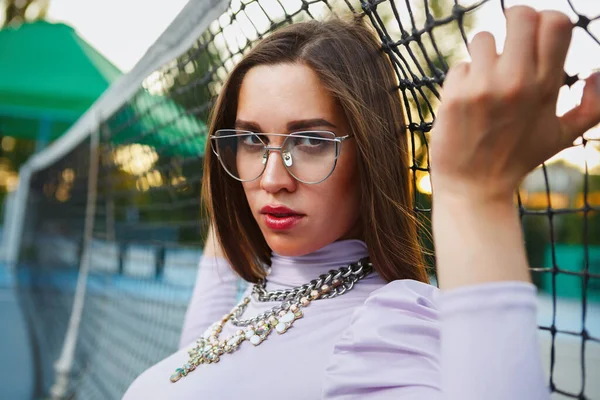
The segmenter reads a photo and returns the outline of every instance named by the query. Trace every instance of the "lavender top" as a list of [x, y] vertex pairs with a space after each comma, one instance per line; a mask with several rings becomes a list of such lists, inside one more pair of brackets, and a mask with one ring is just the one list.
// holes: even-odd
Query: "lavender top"
[[[187, 351], [209, 326], [231, 310], [235, 304], [236, 277], [224, 260], [205, 257], [201, 262], [195, 289], [187, 314], [181, 339], [181, 350], [148, 369], [134, 381], [123, 399], [289, 399], [443, 400], [550, 399], [538, 352], [535, 287], [525, 282], [496, 282], [440, 292], [433, 286], [411, 280], [399, 280], [388, 283], [373, 273], [355, 285], [354, 289], [337, 298], [315, 301], [304, 309], [304, 316], [284, 335], [271, 334], [259, 347], [245, 342], [233, 354], [224, 354], [218, 364], [202, 365], [176, 383], [170, 383], [169, 376], [187, 361]], [[362, 241], [349, 240], [334, 243], [314, 253], [299, 257], [285, 257], [273, 254], [267, 290], [290, 288], [306, 283], [322, 274], [367, 256], [367, 248]], [[274, 302], [260, 303], [253, 299], [242, 317], [249, 318], [280, 303]], [[238, 329], [228, 322], [220, 337], [226, 337]]]

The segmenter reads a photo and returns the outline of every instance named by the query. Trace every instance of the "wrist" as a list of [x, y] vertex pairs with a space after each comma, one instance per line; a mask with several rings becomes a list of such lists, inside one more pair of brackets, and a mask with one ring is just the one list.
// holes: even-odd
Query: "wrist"
[[453, 193], [439, 193], [433, 202], [432, 225], [436, 256], [437, 271], [440, 287], [447, 289], [462, 286], [497, 281], [530, 281], [527, 261], [517, 209], [510, 198], [490, 198], [473, 195], [458, 196]]
[[512, 210], [516, 210], [512, 193], [487, 193], [476, 190], [450, 191], [433, 191], [432, 198], [433, 208], [455, 210], [461, 210], [475, 212], [495, 212]]

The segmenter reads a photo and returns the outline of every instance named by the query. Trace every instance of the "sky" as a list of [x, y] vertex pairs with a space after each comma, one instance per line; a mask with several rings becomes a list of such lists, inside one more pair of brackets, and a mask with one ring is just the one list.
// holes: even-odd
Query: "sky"
[[149, 1], [145, 0], [51, 0], [48, 15], [48, 20], [64, 22], [74, 27], [80, 36], [86, 40], [115, 65], [123, 71], [129, 71], [142, 56], [149, 47], [166, 28], [188, 1], [185, 0]]
[[[146, 0], [50, 0], [49, 20], [66, 22], [74, 27], [80, 35], [124, 72], [129, 71], [186, 4], [187, 0], [150, 1]], [[570, 73], [578, 72], [584, 78], [600, 67], [600, 46], [578, 28], [574, 34], [565, 69]], [[505, 35], [505, 21], [501, 15], [500, 0], [491, 0], [476, 12], [476, 24], [469, 37], [474, 36], [478, 31], [487, 30], [494, 34], [500, 52]], [[590, 147], [586, 152], [582, 147], [567, 150], [557, 158], [566, 160], [581, 170], [585, 167], [584, 160], [587, 159], [589, 166], [600, 170], [600, 152]], [[526, 4], [538, 9], [554, 9], [566, 12], [575, 22], [576, 18], [568, 5], [567, 0], [505, 0], [507, 6], [518, 4]], [[583, 84], [579, 82], [570, 89], [565, 88], [561, 90], [557, 111], [560, 115], [576, 105], [580, 98]], [[570, 0], [580, 13], [590, 16], [600, 14], [600, 0]], [[600, 39], [600, 19], [590, 24], [590, 28]], [[268, 11], [270, 7], [278, 7], [274, 0], [262, 0], [263, 7]], [[600, 139], [600, 128], [596, 127], [589, 132], [587, 136]], [[282, 0], [287, 7], [299, 0]], [[461, 5], [473, 3], [477, 0], [460, 0]], [[403, 1], [396, 0], [400, 6]]]
[[[147, 49], [165, 29], [187, 2], [187, 0], [172, 0], [160, 2], [150, 2], [146, 0], [51, 0], [49, 11], [49, 20], [62, 21], [74, 26], [80, 35], [89, 42], [124, 72], [130, 70], [141, 57]], [[499, 0], [491, 0], [476, 12], [477, 24], [471, 35], [483, 29], [491, 31], [497, 38], [498, 45], [500, 49], [504, 35], [504, 20], [500, 15]], [[571, 53], [579, 55], [569, 59], [580, 70], [590, 70], [594, 67], [599, 68], [600, 53], [597, 46], [580, 32], [576, 32]], [[527, 4], [539, 9], [557, 9], [574, 16], [567, 4], [567, 0], [506, 0], [506, 4]], [[572, 0], [574, 6], [584, 13], [593, 14], [593, 9], [597, 15], [600, 11], [598, 0]], [[592, 25], [593, 30], [600, 35], [600, 20]], [[461, 0], [460, 4], [469, 4], [474, 0]], [[268, 10], [268, 0], [263, 2]], [[596, 50], [595, 58], [590, 51]], [[283, 0], [292, 3], [296, 0]], [[567, 64], [567, 70], [571, 65]]]

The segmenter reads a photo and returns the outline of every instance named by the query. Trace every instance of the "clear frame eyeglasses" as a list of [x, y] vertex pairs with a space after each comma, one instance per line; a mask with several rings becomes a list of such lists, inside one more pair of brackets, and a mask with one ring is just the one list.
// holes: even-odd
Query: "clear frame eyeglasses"
[[[227, 173], [235, 179], [242, 182], [254, 181], [260, 177], [265, 170], [269, 156], [272, 151], [279, 151], [285, 169], [297, 180], [307, 184], [316, 184], [324, 181], [333, 173], [341, 150], [341, 145], [344, 140], [352, 137], [352, 135], [337, 137], [333, 132], [325, 131], [305, 131], [288, 134], [266, 133], [256, 133], [248, 131], [231, 129], [223, 129], [210, 136], [212, 150]], [[270, 146], [271, 140], [277, 137], [284, 137], [281, 146]]]

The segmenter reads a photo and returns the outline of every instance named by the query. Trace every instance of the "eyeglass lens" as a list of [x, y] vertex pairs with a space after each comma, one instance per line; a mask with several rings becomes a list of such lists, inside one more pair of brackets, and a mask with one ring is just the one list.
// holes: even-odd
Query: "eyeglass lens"
[[[335, 136], [330, 132], [302, 132], [304, 133], [286, 136], [281, 146], [280, 152], [285, 168], [297, 179], [303, 182], [310, 183], [320, 182], [328, 177], [335, 167], [337, 152], [337, 142], [333, 140]], [[257, 179], [264, 171], [271, 151], [270, 147], [278, 148], [275, 138], [280, 135], [258, 134], [254, 133], [229, 131], [229, 132], [213, 138], [213, 148], [219, 157], [223, 166], [231, 176], [242, 181], [249, 181]]]

